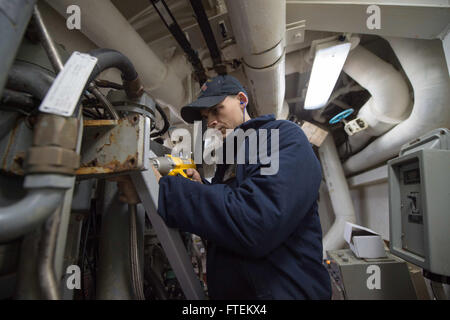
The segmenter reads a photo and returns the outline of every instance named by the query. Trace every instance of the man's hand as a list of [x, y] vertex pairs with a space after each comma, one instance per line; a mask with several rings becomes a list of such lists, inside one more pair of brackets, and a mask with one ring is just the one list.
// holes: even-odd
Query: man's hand
[[162, 176], [158, 170], [152, 165], [151, 166], [157, 181], [159, 184], [159, 181]]
[[198, 171], [194, 169], [190, 168], [188, 168], [187, 170], [186, 168], [186, 173], [188, 177], [189, 177], [194, 181], [201, 183], [203, 183], [200, 175]]

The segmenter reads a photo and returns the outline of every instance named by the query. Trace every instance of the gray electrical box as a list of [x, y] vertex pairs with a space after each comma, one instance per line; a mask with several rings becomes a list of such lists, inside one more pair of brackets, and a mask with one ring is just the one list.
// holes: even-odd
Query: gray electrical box
[[329, 272], [331, 278], [334, 300], [400, 300], [404, 299], [413, 300], [418, 299], [409, 272], [408, 267], [405, 261], [386, 251], [386, 258], [368, 259], [357, 258], [350, 249], [339, 250], [327, 251], [328, 257], [326, 266]]
[[432, 273], [446, 277], [450, 276], [450, 235], [449, 231], [450, 223], [450, 131], [446, 129], [437, 129], [403, 146], [398, 157], [388, 162], [390, 211], [390, 252]]

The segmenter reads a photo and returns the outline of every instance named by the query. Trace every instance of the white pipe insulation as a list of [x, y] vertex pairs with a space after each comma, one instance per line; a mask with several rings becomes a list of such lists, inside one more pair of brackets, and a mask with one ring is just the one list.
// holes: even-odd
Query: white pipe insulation
[[335, 216], [335, 221], [323, 239], [323, 256], [326, 257], [326, 251], [340, 249], [345, 245], [344, 234], [345, 223], [348, 222], [354, 223], [356, 221], [354, 208], [349, 189], [333, 138], [329, 133], [327, 137], [319, 148], [319, 155], [332, 206]]
[[85, 35], [98, 46], [102, 48], [114, 49], [126, 55], [133, 63], [146, 89], [157, 98], [180, 109], [186, 101], [186, 93], [182, 83], [181, 79], [177, 77], [172, 68], [163, 63], [149, 47], [114, 5], [108, 0], [47, 0], [48, 3], [64, 17], [68, 16], [66, 12], [67, 8], [72, 5], [76, 5], [80, 7], [81, 13], [81, 32]]
[[403, 76], [390, 64], [381, 59], [362, 46], [358, 46], [353, 50], [350, 53], [342, 70], [370, 93], [371, 97], [359, 111], [357, 116], [367, 122], [369, 126], [366, 130], [349, 137], [349, 143], [353, 152], [359, 151], [372, 137], [382, 135], [396, 125], [407, 118], [411, 111], [411, 100], [407, 83]]
[[350, 174], [365, 170], [389, 159], [397, 155], [402, 145], [436, 128], [449, 126], [450, 120], [450, 82], [447, 70], [445, 57], [441, 40], [431, 40], [396, 38], [386, 38], [394, 51], [411, 83], [414, 91], [414, 104], [412, 112], [408, 118], [374, 141], [361, 151], [348, 159], [343, 165], [346, 173]]
[[285, 51], [284, 42], [286, 23], [286, 0], [227, 0], [226, 4], [236, 41], [243, 57], [244, 71], [248, 80], [249, 88], [257, 114], [260, 115], [272, 113], [278, 118], [282, 111], [285, 92]]

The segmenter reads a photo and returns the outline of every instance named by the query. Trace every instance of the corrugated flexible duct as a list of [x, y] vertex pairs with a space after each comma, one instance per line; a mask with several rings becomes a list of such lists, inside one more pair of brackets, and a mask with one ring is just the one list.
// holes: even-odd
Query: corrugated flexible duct
[[348, 159], [344, 164], [344, 169], [347, 174], [355, 173], [372, 167], [397, 155], [402, 145], [436, 128], [448, 126], [450, 121], [450, 82], [441, 40], [429, 40], [398, 38], [386, 38], [392, 47], [412, 85], [414, 92], [414, 105], [410, 117], [374, 141], [361, 151]]
[[260, 0], [227, 0], [226, 3], [236, 41], [243, 57], [244, 71], [248, 80], [251, 94], [253, 98], [252, 102], [258, 115], [273, 113], [277, 117], [282, 113], [285, 90], [285, 53], [284, 42], [286, 23], [286, 1]]

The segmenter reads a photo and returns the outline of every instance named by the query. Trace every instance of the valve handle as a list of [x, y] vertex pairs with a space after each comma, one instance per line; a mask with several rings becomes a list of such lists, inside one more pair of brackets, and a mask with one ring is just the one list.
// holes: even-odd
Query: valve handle
[[351, 115], [354, 111], [354, 109], [352, 108], [345, 110], [342, 112], [341, 112], [335, 116], [331, 119], [329, 120], [329, 124], [335, 124], [346, 118]]

